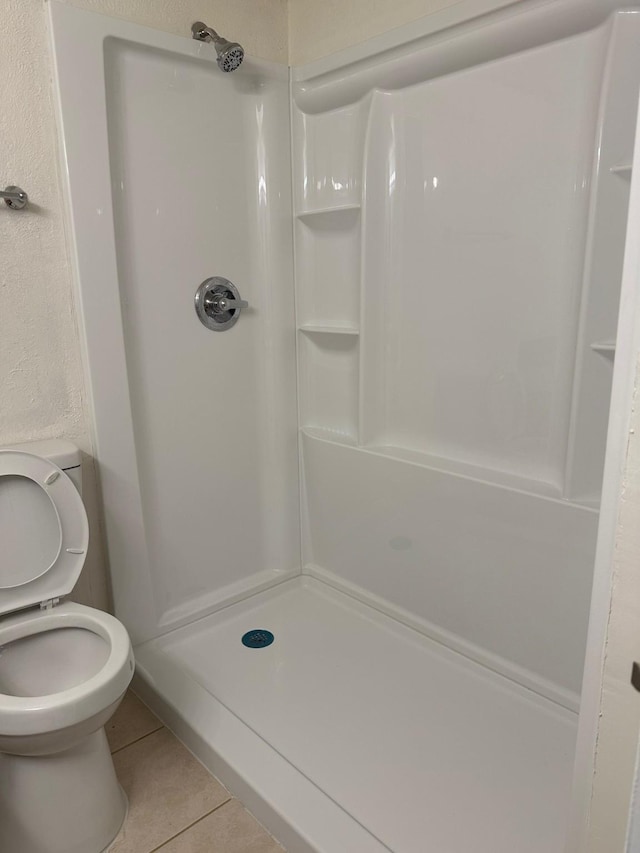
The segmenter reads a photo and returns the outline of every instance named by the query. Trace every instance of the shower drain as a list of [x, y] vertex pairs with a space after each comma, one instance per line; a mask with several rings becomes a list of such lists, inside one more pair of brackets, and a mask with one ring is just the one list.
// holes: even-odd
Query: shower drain
[[246, 647], [253, 648], [262, 648], [268, 646], [274, 642], [274, 635], [270, 631], [263, 629], [255, 629], [245, 633], [242, 637], [242, 642]]

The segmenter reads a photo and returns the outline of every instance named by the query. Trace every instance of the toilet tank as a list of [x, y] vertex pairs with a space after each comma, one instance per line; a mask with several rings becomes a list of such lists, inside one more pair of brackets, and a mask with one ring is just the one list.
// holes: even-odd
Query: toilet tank
[[66, 473], [75, 485], [79, 493], [82, 494], [82, 480], [81, 453], [78, 447], [70, 441], [63, 439], [49, 439], [16, 444], [12, 444], [1, 449], [28, 452], [47, 459], [54, 463]]

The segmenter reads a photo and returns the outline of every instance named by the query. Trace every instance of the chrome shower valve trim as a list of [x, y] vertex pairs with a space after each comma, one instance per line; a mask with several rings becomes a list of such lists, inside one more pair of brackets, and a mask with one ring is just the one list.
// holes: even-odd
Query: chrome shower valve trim
[[242, 310], [248, 308], [248, 302], [242, 299], [235, 285], [226, 278], [216, 276], [206, 279], [198, 288], [195, 295], [195, 307], [198, 318], [209, 329], [217, 331], [223, 331], [232, 327], [238, 320]]

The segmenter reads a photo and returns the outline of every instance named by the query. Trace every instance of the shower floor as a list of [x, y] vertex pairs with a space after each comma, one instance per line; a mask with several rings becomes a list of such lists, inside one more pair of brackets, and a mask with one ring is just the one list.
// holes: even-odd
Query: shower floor
[[[515, 853], [561, 853], [566, 824], [577, 721], [576, 715], [447, 649], [356, 600], [314, 579], [304, 577], [289, 581], [137, 648], [141, 692], [160, 712], [204, 762], [236, 791], [289, 849], [333, 853]], [[254, 650], [241, 645], [241, 635], [257, 627], [275, 634], [274, 644]]]

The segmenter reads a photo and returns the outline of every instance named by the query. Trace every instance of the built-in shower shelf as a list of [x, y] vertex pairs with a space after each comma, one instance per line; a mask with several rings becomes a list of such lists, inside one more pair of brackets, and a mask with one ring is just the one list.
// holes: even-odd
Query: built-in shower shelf
[[630, 181], [632, 172], [632, 167], [631, 163], [623, 163], [610, 168], [610, 172]]
[[359, 330], [355, 327], [332, 325], [326, 325], [306, 324], [299, 327], [299, 331], [311, 335], [359, 335]]
[[357, 335], [360, 315], [360, 256], [361, 252], [360, 205], [342, 205], [299, 214], [295, 225], [297, 310], [298, 325], [303, 331], [315, 336], [314, 340], [320, 344], [319, 334]]
[[353, 218], [360, 210], [362, 205], [358, 204], [348, 204], [316, 209], [298, 213], [297, 219], [309, 226], [328, 224], [332, 220], [339, 217], [349, 216]]
[[572, 498], [570, 502], [578, 506], [586, 508], [586, 509], [599, 510], [600, 506], [600, 496], [584, 496], [580, 497]]
[[301, 428], [302, 434], [312, 438], [330, 442], [336, 444], [346, 445], [352, 447], [357, 447], [358, 443], [356, 439], [352, 434], [337, 430], [312, 426], [305, 426]]
[[615, 341], [602, 341], [598, 342], [594, 342], [589, 347], [595, 352], [606, 357], [613, 359], [615, 355], [616, 345]]

